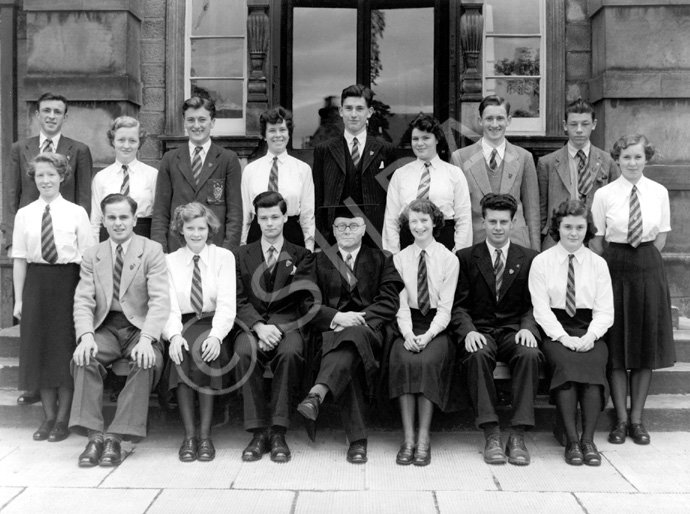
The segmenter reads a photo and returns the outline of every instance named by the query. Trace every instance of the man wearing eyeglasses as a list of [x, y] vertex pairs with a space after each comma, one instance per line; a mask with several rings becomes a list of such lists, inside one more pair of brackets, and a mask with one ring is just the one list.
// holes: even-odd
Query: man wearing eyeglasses
[[315, 384], [305, 399], [298, 405], [298, 411], [304, 418], [310, 439], [315, 440], [317, 419], [321, 403], [329, 397], [339, 404], [345, 432], [350, 444], [347, 454], [348, 462], [358, 464], [367, 462], [367, 434], [363, 413], [364, 402], [362, 389], [366, 383], [371, 387], [379, 365], [379, 356], [384, 340], [384, 328], [394, 318], [399, 306], [399, 293], [405, 285], [394, 266], [391, 255], [361, 244], [367, 226], [359, 208], [338, 207], [335, 211], [333, 231], [337, 244], [309, 257], [313, 262], [301, 269], [310, 276], [302, 277], [316, 284], [321, 294], [321, 299], [310, 297], [304, 302], [303, 309], [314, 315], [310, 323], [316, 332], [322, 334], [321, 361]]

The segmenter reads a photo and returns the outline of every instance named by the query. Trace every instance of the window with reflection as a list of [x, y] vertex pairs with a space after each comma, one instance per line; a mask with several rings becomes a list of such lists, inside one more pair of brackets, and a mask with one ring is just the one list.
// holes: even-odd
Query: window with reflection
[[546, 52], [544, 46], [545, 0], [486, 0], [484, 4], [484, 95], [496, 94], [506, 98], [511, 106], [512, 122], [508, 129], [508, 133], [533, 134], [545, 134], [545, 85], [543, 64]]
[[208, 96], [216, 102], [216, 123], [213, 131], [214, 135], [245, 134], [245, 119], [247, 62], [246, 35], [247, 9], [245, 0], [188, 0], [186, 16], [185, 73], [185, 98], [195, 95]]

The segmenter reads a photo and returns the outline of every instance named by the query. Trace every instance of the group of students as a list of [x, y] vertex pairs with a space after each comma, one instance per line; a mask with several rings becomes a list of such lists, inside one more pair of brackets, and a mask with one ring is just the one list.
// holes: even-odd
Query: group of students
[[[365, 393], [385, 370], [388, 396], [399, 403], [404, 431], [397, 464], [424, 466], [431, 462], [430, 427], [434, 409], [455, 409], [457, 366], [463, 367], [478, 426], [485, 434], [484, 460], [490, 464], [530, 464], [523, 433], [534, 425], [534, 404], [542, 361], [547, 361], [551, 376], [550, 395], [560, 414], [554, 432], [569, 464], [600, 465], [601, 459], [593, 440], [595, 425], [610, 391], [619, 420], [609, 435], [611, 443], [650, 443], [641, 418], [653, 370], [675, 363], [669, 293], [660, 253], [670, 226], [668, 192], [642, 174], [655, 150], [643, 135], [624, 135], [609, 154], [593, 147], [588, 139], [597, 122], [591, 105], [580, 99], [566, 107], [567, 146], [534, 162], [529, 153], [504, 139], [511, 108], [503, 98], [489, 95], [478, 106], [483, 139], [451, 154], [438, 120], [422, 114], [410, 124], [411, 146], [416, 159], [398, 168], [393, 146], [367, 133], [367, 121], [373, 114], [371, 89], [356, 84], [343, 90], [340, 110], [345, 132], [315, 148], [313, 168], [286, 153], [292, 129], [292, 114], [278, 106], [259, 118], [268, 153], [241, 169], [237, 156], [210, 141], [216, 108], [208, 98], [188, 98], [182, 109], [189, 143], [165, 154], [157, 171], [136, 160], [145, 133], [135, 118], [117, 117], [108, 133], [117, 161], [91, 180], [89, 148], [60, 134], [68, 102], [58, 95], [44, 94], [36, 105], [41, 135], [15, 144], [12, 149], [12, 200], [15, 315], [21, 322], [20, 389], [39, 392], [46, 417], [33, 439], [60, 442], [72, 431], [89, 437], [80, 467], [119, 465], [122, 438], [145, 437], [149, 393], [160, 380], [165, 394], [176, 394], [185, 434], [179, 453], [180, 461], [210, 461], [216, 456], [210, 432], [214, 398], [238, 383], [242, 389], [245, 427], [253, 436], [241, 459], [254, 462], [267, 453], [277, 463], [292, 458], [285, 436], [295, 406], [313, 440], [322, 403], [330, 398], [339, 404], [349, 445], [348, 462], [367, 462], [367, 433], [364, 415]], [[112, 423], [106, 428], [101, 411], [105, 367], [124, 357], [131, 362]], [[512, 378], [512, 418], [505, 447], [498, 421], [493, 371], [498, 360], [508, 364]], [[577, 431], [578, 404], [582, 414], [582, 435]], [[626, 408], [629, 382], [631, 411]]]

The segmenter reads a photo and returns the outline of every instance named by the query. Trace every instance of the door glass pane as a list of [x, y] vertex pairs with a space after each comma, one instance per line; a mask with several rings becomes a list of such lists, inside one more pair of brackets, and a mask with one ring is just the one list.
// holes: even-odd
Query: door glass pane
[[[540, 74], [540, 48], [541, 42], [540, 38], [487, 38], [487, 56], [494, 55], [494, 62], [490, 62], [487, 58], [487, 65], [493, 66], [493, 71], [490, 67], [486, 70], [488, 75], [530, 75], [534, 76]], [[490, 51], [489, 46], [493, 46], [493, 52]]]
[[229, 39], [207, 38], [191, 40], [191, 60], [190, 77], [242, 77], [244, 69], [244, 58], [245, 52], [244, 39], [238, 38]]
[[245, 32], [246, 22], [246, 2], [234, 0], [229, 2], [226, 0], [192, 0], [192, 8], [191, 31], [191, 36], [204, 35], [228, 36], [232, 35], [243, 36]]
[[486, 0], [484, 7], [484, 18], [485, 30], [487, 34], [495, 33], [506, 34], [540, 34], [540, 20], [539, 13], [541, 0]]
[[293, 134], [293, 148], [313, 148], [316, 144], [339, 134], [342, 130], [342, 123], [338, 113], [341, 91], [346, 87], [356, 82], [356, 9], [347, 9], [295, 8], [293, 12], [293, 110], [295, 127]]
[[539, 79], [486, 79], [486, 95], [498, 95], [504, 98], [510, 103], [511, 109], [511, 116], [514, 118], [540, 118], [540, 110]]
[[243, 119], [243, 106], [244, 80], [191, 80], [192, 96], [200, 94], [204, 95], [208, 95], [216, 102], [216, 119]]
[[372, 10], [371, 86], [380, 104], [375, 105], [377, 119], [372, 119], [370, 126], [384, 138], [398, 145], [411, 120], [420, 113], [433, 114], [434, 58], [434, 8], [417, 8], [415, 9], [398, 9]]

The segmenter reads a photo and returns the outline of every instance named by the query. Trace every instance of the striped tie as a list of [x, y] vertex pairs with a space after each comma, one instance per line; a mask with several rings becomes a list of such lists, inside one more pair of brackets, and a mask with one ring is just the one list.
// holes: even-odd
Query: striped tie
[[497, 167], [497, 159], [496, 161], [497, 154], [497, 150], [493, 149], [490, 155], [489, 166], [489, 167], [492, 171], [496, 171]]
[[120, 190], [120, 194], [122, 194], [126, 196], [129, 196], [130, 192], [129, 181], [129, 175], [128, 166], [123, 164], [122, 169], [123, 175], [123, 179], [122, 184]]
[[44, 142], [44, 144], [42, 152], [47, 152], [54, 153], [52, 139], [46, 139]]
[[196, 146], [192, 162], [192, 167], [193, 177], [197, 186], [199, 185], [199, 178], [202, 167], [202, 162], [200, 154], [202, 150], [202, 146]]
[[53, 264], [57, 262], [58, 257], [52, 224], [52, 217], [50, 213], [50, 206], [46, 205], [45, 209], [42, 216], [41, 243], [41, 250], [43, 259], [48, 263]]
[[586, 197], [591, 192], [593, 185], [592, 175], [589, 169], [586, 165], [586, 157], [583, 151], [579, 150], [576, 155], [578, 162], [577, 166], [578, 184], [578, 191], [582, 197]]
[[423, 249], [420, 254], [418, 268], [417, 300], [419, 311], [426, 316], [430, 309], [430, 303], [428, 285], [428, 278], [426, 260], [426, 253]]
[[191, 288], [191, 304], [192, 308], [197, 315], [200, 318], [203, 311], [203, 293], [199, 263], [200, 255], [193, 255], [194, 267]]
[[360, 161], [360, 155], [358, 145], [358, 140], [359, 139], [355, 138], [353, 139], [351, 156], [355, 167], [357, 167]]
[[351, 271], [353, 271], [353, 257], [351, 253], [347, 253], [345, 257], [345, 262], [348, 267], [350, 271], [347, 274], [347, 281], [349, 286], [352, 287], [356, 281], [354, 274], [350, 272]]
[[495, 274], [496, 292], [496, 298], [498, 299], [500, 295], [500, 290], [502, 285], [502, 281], [504, 269], [504, 265], [502, 259], [502, 249], [496, 249], [495, 254], [494, 270]]
[[277, 192], [278, 190], [278, 158], [273, 156], [273, 161], [269, 176], [268, 189], [266, 190]]
[[424, 169], [423, 169], [418, 188], [417, 197], [419, 199], [429, 199], [430, 183], [430, 170], [431, 162], [424, 162]]
[[573, 260], [575, 256], [571, 253], [569, 256], [568, 272], [567, 281], [566, 298], [565, 309], [567, 314], [571, 317], [575, 316], [576, 310], [576, 304], [575, 281], [574, 267]]
[[276, 255], [275, 257], [276, 250], [274, 246], [271, 246], [267, 251], [267, 267], [269, 272], [272, 272], [274, 267], [275, 267], [276, 261]]
[[116, 258], [114, 267], [113, 286], [113, 298], [119, 302], [119, 298], [120, 286], [121, 279], [123, 266], [123, 253], [121, 245], [117, 245], [116, 250]]
[[642, 224], [641, 209], [637, 193], [637, 187], [633, 185], [630, 200], [628, 236], [628, 243], [635, 248], [642, 242]]

